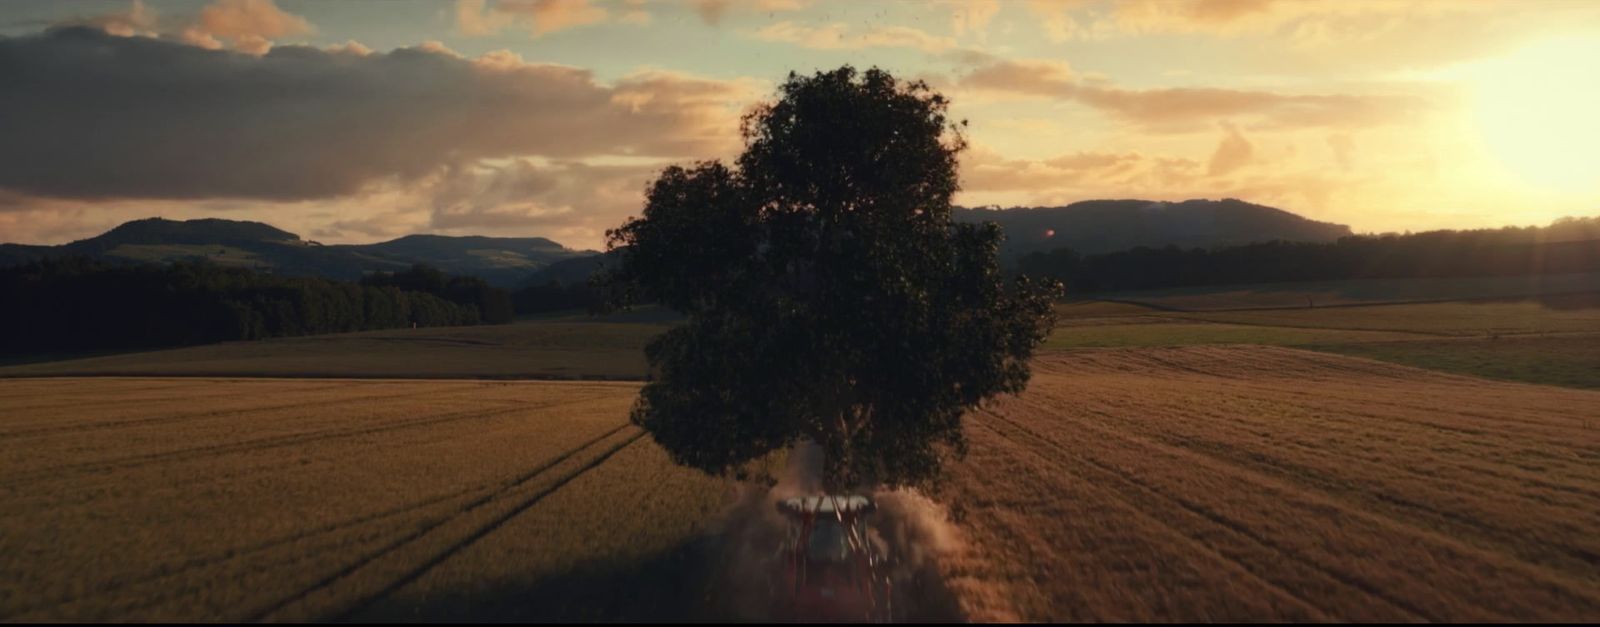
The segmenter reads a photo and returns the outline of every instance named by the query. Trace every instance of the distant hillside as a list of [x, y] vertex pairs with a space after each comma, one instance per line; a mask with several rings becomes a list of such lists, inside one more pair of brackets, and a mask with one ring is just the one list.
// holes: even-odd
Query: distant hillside
[[1314, 221], [1283, 210], [1232, 199], [1217, 200], [1190, 200], [1176, 203], [1139, 200], [1091, 200], [1058, 207], [992, 209], [984, 208], [957, 208], [955, 218], [962, 222], [994, 221], [1002, 227], [1007, 238], [1002, 247], [1002, 257], [1011, 260], [1028, 253], [1070, 248], [1084, 254], [1104, 253], [1142, 246], [1159, 247], [1171, 244], [1184, 248], [1207, 248], [1273, 240], [1327, 242], [1353, 234], [1348, 226]]
[[426, 263], [450, 274], [478, 276], [499, 287], [515, 287], [536, 271], [558, 261], [596, 254], [592, 251], [576, 251], [544, 238], [455, 237], [434, 235], [414, 235], [376, 244], [354, 245], [323, 245], [302, 239], [297, 235], [262, 223], [216, 219], [177, 221], [152, 218], [125, 223], [99, 236], [59, 246], [0, 244], [0, 265], [12, 265], [47, 256], [82, 255], [113, 261], [169, 262], [181, 259], [203, 258], [221, 265], [245, 267], [282, 274], [354, 280], [369, 272], [402, 270], [417, 262]]
[[527, 276], [522, 283], [526, 286], [542, 286], [553, 282], [569, 286], [575, 286], [585, 284], [591, 275], [607, 263], [617, 263], [617, 252], [576, 257], [553, 263]]
[[[126, 223], [99, 236], [59, 246], [0, 245], [0, 265], [11, 265], [50, 255], [80, 254], [102, 259], [160, 262], [202, 257], [216, 263], [288, 274], [351, 280], [375, 270], [399, 270], [421, 261], [451, 274], [478, 276], [499, 287], [514, 288], [557, 280], [566, 285], [580, 284], [602, 259], [596, 251], [572, 250], [548, 239], [469, 236], [412, 235], [385, 242], [360, 245], [321, 245], [263, 223], [217, 219], [178, 221], [153, 218]], [[1066, 247], [1087, 254], [1174, 244], [1184, 248], [1208, 248], [1274, 240], [1328, 242], [1352, 233], [1346, 226], [1309, 220], [1282, 210], [1231, 199], [1195, 200], [1173, 203], [1138, 200], [1094, 200], [1053, 208], [956, 209], [955, 218], [962, 221], [996, 221], [1007, 235], [1001, 257], [1009, 266], [1024, 254]]]
[[478, 276], [497, 286], [510, 288], [521, 284], [529, 275], [554, 263], [594, 255], [595, 251], [576, 251], [544, 238], [508, 238], [477, 236], [410, 235], [394, 240], [374, 244], [331, 246], [327, 248], [349, 250], [358, 254], [382, 258], [425, 262], [452, 274]]

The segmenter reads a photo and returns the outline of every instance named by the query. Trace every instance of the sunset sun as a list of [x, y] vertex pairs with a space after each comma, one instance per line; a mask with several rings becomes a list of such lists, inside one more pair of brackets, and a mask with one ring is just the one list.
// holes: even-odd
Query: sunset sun
[[1594, 148], [1600, 145], [1600, 74], [1589, 61], [1600, 60], [1600, 40], [1573, 38], [1537, 42], [1502, 57], [1486, 60], [1463, 70], [1464, 77], [1472, 83], [1474, 118], [1493, 157], [1524, 184], [1566, 192], [1600, 192], [1600, 159], [1595, 158]]

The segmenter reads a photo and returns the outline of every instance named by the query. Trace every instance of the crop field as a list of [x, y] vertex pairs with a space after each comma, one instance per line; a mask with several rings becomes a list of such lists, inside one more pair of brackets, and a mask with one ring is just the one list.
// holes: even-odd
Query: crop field
[[1314, 308], [1169, 314], [1190, 320], [1272, 327], [1374, 331], [1454, 336], [1503, 336], [1508, 335], [1589, 332], [1600, 330], [1600, 295], [1589, 294], [1584, 300], [1573, 296], [1551, 304], [1530, 300], [1511, 302], [1467, 302], [1379, 305], [1356, 307]]
[[1029, 620], [1531, 620], [1591, 620], [1600, 616], [1600, 393], [1483, 381], [1360, 360], [1269, 347], [1193, 347], [1162, 349], [1078, 351], [1040, 359], [1029, 391], [969, 418], [970, 454], [941, 494], [979, 552], [954, 567], [951, 576], [1006, 591], [1013, 615]]
[[1382, 279], [1359, 279], [1335, 281], [1291, 282], [1232, 286], [1207, 286], [1124, 292], [1112, 296], [1116, 300], [1175, 310], [1197, 311], [1258, 308], [1293, 308], [1309, 306], [1352, 305], [1404, 302], [1443, 301], [1484, 298], [1516, 298], [1555, 294], [1600, 291], [1600, 273], [1574, 273], [1568, 274], [1490, 277]]
[[[464, 594], [507, 614], [519, 606], [493, 605], [492, 590], [517, 590], [516, 602], [534, 605], [547, 617], [613, 616], [603, 580], [642, 575], [636, 570], [692, 537], [723, 506], [729, 486], [674, 466], [625, 419], [636, 385], [624, 383], [145, 379], [38, 379], [0, 381], [0, 619], [267, 620], [417, 616], [434, 600]], [[580, 575], [597, 581], [584, 595], [553, 584]], [[651, 611], [649, 594], [627, 611]], [[596, 568], [624, 563], [630, 570], [606, 573]]]
[[1173, 311], [1120, 302], [1089, 301], [1061, 304], [1056, 309], [1061, 321], [1044, 346], [1046, 352], [1117, 347], [1165, 347], [1245, 344], [1294, 347], [1369, 358], [1440, 371], [1498, 379], [1584, 388], [1600, 388], [1600, 293], [1551, 295], [1535, 299], [1347, 306], [1281, 309], [1212, 311]]
[[1310, 345], [1305, 348], [1409, 365], [1438, 371], [1461, 373], [1497, 379], [1579, 388], [1600, 389], [1600, 334], [1591, 333], [1582, 335], [1527, 336], [1505, 337], [1491, 340], [1454, 338], [1420, 341]]
[[150, 351], [13, 364], [0, 368], [0, 376], [177, 376], [558, 379], [642, 379], [647, 368], [642, 349], [649, 340], [669, 327], [666, 323], [560, 320], [522, 321], [506, 325], [389, 330], [226, 343]]
[[1226, 344], [1259, 344], [1280, 346], [1355, 343], [1416, 339], [1413, 333], [1289, 327], [1219, 323], [1162, 317], [1154, 317], [1147, 319], [1116, 319], [1101, 325], [1082, 320], [1060, 325], [1044, 343], [1044, 350], [1119, 347], [1148, 347]]
[[[0, 619], [211, 619], [268, 620], [569, 619], [621, 620], [727, 618], [728, 590], [715, 584], [716, 537], [735, 485], [677, 467], [625, 418], [637, 384], [614, 382], [148, 378], [0, 379]], [[1578, 619], [1600, 613], [1600, 392], [1492, 382], [1306, 351], [1254, 346], [1062, 351], [1038, 359], [1030, 390], [968, 417], [972, 451], [936, 494], [966, 541], [940, 564], [955, 607], [968, 618], [1087, 619]]]

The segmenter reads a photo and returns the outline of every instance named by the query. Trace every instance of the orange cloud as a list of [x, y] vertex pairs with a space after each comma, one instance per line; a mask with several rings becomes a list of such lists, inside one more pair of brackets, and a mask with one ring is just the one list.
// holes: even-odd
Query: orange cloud
[[1135, 32], [1181, 32], [1206, 30], [1223, 32], [1262, 25], [1274, 26], [1290, 19], [1332, 9], [1328, 4], [1311, 0], [1283, 3], [1270, 0], [1128, 0], [1115, 5], [1114, 20], [1121, 30]]
[[1093, 0], [1029, 0], [1028, 6], [1049, 39], [1055, 42], [1063, 42], [1083, 34], [1087, 27], [1073, 16], [1072, 12], [1088, 5]]
[[954, 34], [958, 37], [971, 34], [981, 37], [985, 34], [989, 24], [998, 13], [1000, 8], [999, 0], [958, 0], [955, 4], [955, 9], [952, 19], [952, 27]]
[[1100, 197], [1125, 197], [1131, 193], [1159, 192], [1174, 187], [1194, 187], [1200, 178], [1200, 164], [1192, 159], [1150, 156], [1138, 153], [1077, 152], [1042, 160], [1008, 159], [986, 147], [975, 146], [963, 157], [961, 175], [963, 190], [969, 192], [1032, 192], [1039, 195], [1076, 189], [1080, 199]]
[[[610, 16], [610, 11], [590, 4], [590, 0], [501, 0], [489, 6], [484, 0], [458, 0], [456, 7], [457, 30], [461, 35], [478, 36], [494, 34], [507, 27], [518, 26], [526, 29], [534, 36], [605, 22]], [[637, 7], [631, 7], [622, 17], [637, 21]]]
[[1265, 124], [1289, 127], [1326, 126], [1364, 126], [1400, 120], [1428, 106], [1428, 102], [1413, 96], [1326, 94], [1287, 94], [1265, 91], [1194, 87], [1131, 90], [1110, 86], [1104, 81], [1080, 80], [1066, 63], [1054, 61], [1025, 61], [1001, 60], [974, 69], [959, 77], [955, 86], [976, 91], [1068, 100], [1081, 103], [1152, 131], [1191, 132], [1224, 118], [1253, 118]]
[[988, 63], [969, 71], [957, 81], [958, 86], [972, 89], [1032, 96], [1069, 98], [1077, 93], [1076, 74], [1066, 62], [1045, 60], [997, 60], [990, 58]]
[[785, 21], [764, 27], [753, 34], [756, 38], [768, 41], [789, 43], [812, 49], [837, 50], [851, 50], [878, 47], [898, 47], [918, 49], [927, 52], [938, 52], [954, 48], [954, 39], [933, 36], [917, 29], [901, 26], [876, 27], [857, 32], [852, 30], [850, 26], [842, 23], [835, 23], [824, 26], [808, 26]]
[[271, 49], [273, 40], [288, 36], [310, 33], [314, 29], [304, 18], [281, 10], [270, 0], [218, 0], [202, 8], [194, 22], [182, 31], [181, 38], [190, 44], [213, 49], [224, 48], [222, 40], [228, 41], [229, 48], [250, 54], [261, 55]]
[[1207, 174], [1213, 177], [1229, 174], [1250, 163], [1254, 152], [1254, 146], [1233, 124], [1223, 124], [1225, 134], [1213, 153], [1208, 163]]
[[148, 6], [141, 0], [133, 0], [127, 10], [108, 13], [85, 18], [67, 20], [56, 25], [86, 26], [95, 27], [117, 36], [155, 36], [159, 29], [157, 12]]
[[229, 49], [261, 56], [271, 49], [274, 40], [314, 32], [315, 28], [303, 17], [283, 11], [270, 0], [217, 0], [202, 7], [197, 15], [163, 20], [140, 0], [133, 0], [128, 10], [110, 13], [83, 19], [66, 20], [56, 26], [89, 26], [117, 36], [137, 36], [166, 38], [209, 49]]
[[692, 0], [691, 5], [704, 23], [710, 26], [719, 26], [723, 18], [735, 10], [744, 10], [770, 13], [799, 11], [810, 5], [813, 0], [739, 0]]

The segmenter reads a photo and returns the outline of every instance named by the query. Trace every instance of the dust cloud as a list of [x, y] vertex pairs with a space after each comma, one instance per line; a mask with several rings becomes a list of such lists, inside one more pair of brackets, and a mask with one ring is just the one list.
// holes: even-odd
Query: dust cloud
[[[781, 500], [797, 496], [821, 494], [823, 455], [820, 447], [805, 442], [793, 448], [775, 486], [744, 484], [737, 487], [732, 504], [709, 531], [712, 567], [713, 612], [731, 620], [762, 621], [781, 619], [772, 612], [780, 592], [777, 582], [783, 566], [781, 550], [790, 524], [776, 507]], [[883, 560], [892, 585], [891, 612], [895, 620], [936, 621], [963, 621], [966, 617], [957, 598], [945, 584], [940, 565], [965, 553], [965, 542], [943, 507], [915, 490], [879, 489], [858, 489], [853, 493], [870, 495], [878, 509], [867, 517], [869, 541]]]

